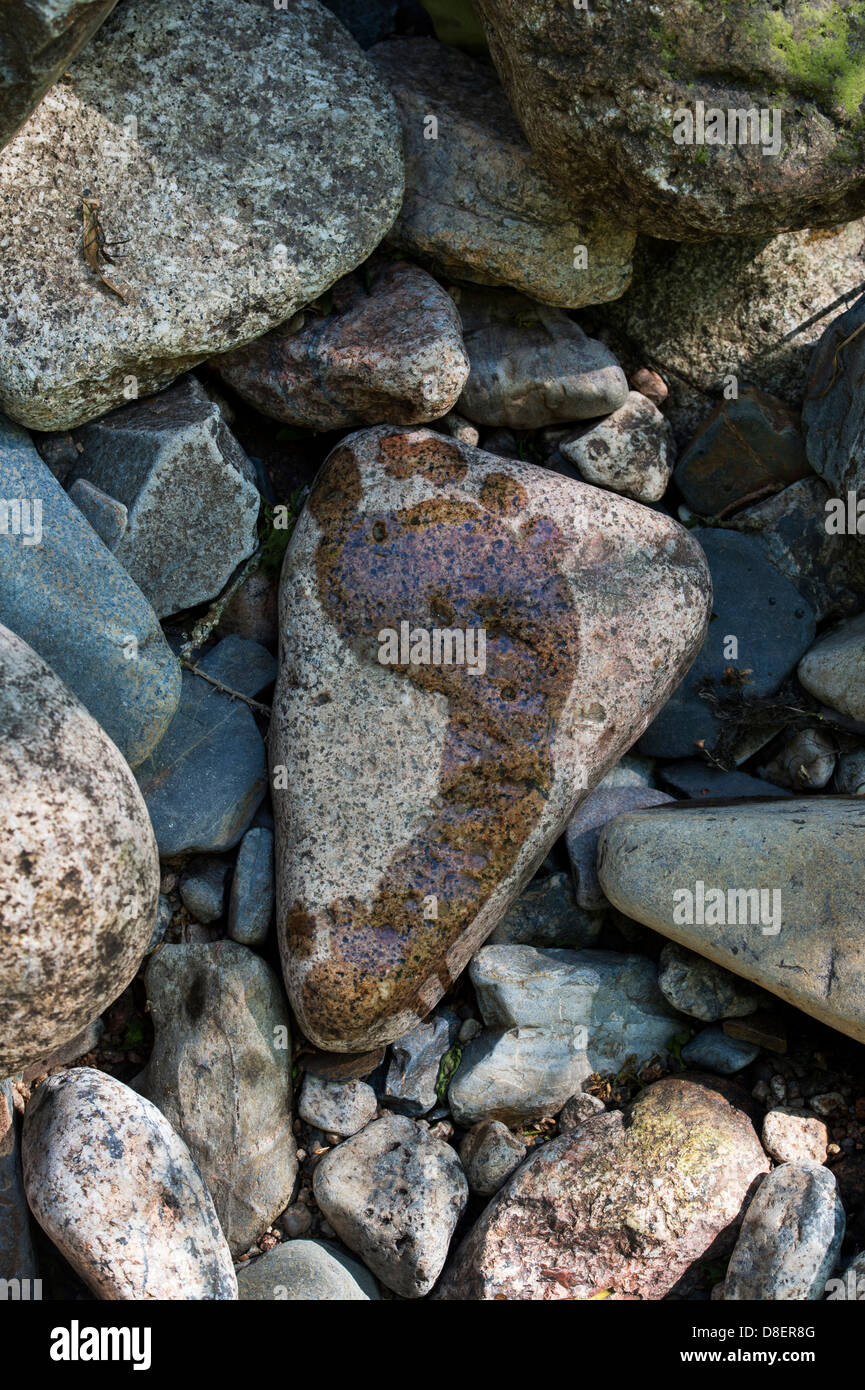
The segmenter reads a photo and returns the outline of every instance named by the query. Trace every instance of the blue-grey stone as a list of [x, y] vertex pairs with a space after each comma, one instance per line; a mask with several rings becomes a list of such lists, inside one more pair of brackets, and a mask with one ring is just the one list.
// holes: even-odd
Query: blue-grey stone
[[337, 17], [353, 36], [362, 48], [366, 49], [393, 33], [399, 0], [324, 0], [325, 6]]
[[231, 866], [226, 860], [208, 856], [200, 856], [190, 861], [180, 880], [179, 891], [184, 905], [196, 922], [207, 925], [223, 916], [226, 882]]
[[724, 1075], [732, 1075], [745, 1067], [757, 1057], [760, 1049], [756, 1046], [727, 1036], [720, 1025], [712, 1025], [699, 1033], [681, 1049], [682, 1060], [688, 1067], [705, 1069]]
[[87, 707], [134, 768], [156, 748], [177, 709], [180, 692], [180, 669], [166, 642], [153, 609], [39, 457], [27, 433], [0, 416], [0, 500], [25, 504], [19, 524], [15, 509], [0, 508], [0, 621], [29, 644]]
[[685, 759], [663, 765], [660, 774], [662, 780], [677, 791], [692, 799], [707, 799], [753, 797], [784, 797], [792, 794], [786, 789], [739, 771], [725, 771], [697, 759]]
[[531, 882], [513, 904], [490, 936], [488, 944], [521, 944], [542, 947], [582, 947], [592, 945], [599, 934], [603, 920], [603, 913], [585, 911], [577, 905], [570, 876], [562, 872], [555, 872], [542, 879]]
[[231, 634], [224, 638], [202, 658], [197, 663], [214, 679], [250, 698], [256, 698], [276, 680], [277, 664], [275, 657], [264, 647], [254, 640]]
[[[760, 544], [752, 538], [726, 529], [698, 528], [691, 533], [704, 549], [710, 568], [714, 593], [712, 615], [704, 644], [688, 674], [640, 740], [639, 751], [649, 756], [687, 757], [701, 739], [712, 749], [722, 728], [707, 702], [697, 694], [704, 679], [711, 678], [714, 692], [721, 700], [737, 688], [724, 683], [727, 667], [748, 673], [743, 689], [748, 696], [763, 697], [774, 694], [815, 639], [816, 621], [812, 607], [767, 560]], [[724, 654], [730, 638], [736, 638], [739, 650], [734, 658]]]
[[849, 310], [832, 321], [817, 344], [811, 363], [809, 384], [803, 408], [803, 422], [806, 432], [806, 450], [810, 466], [826, 481], [835, 497], [845, 498], [848, 490], [859, 493], [865, 488], [865, 401], [861, 386], [865, 363], [865, 294]]
[[31, 1280], [37, 1277], [38, 1271], [31, 1237], [29, 1211], [24, 1190], [21, 1164], [20, 1127], [13, 1105], [12, 1082], [0, 1080], [0, 1280]]
[[388, 1107], [404, 1115], [417, 1116], [428, 1113], [437, 1103], [436, 1085], [442, 1058], [455, 1042], [460, 1028], [460, 1020], [448, 1010], [443, 1010], [392, 1044], [383, 1098]]
[[261, 945], [266, 939], [273, 914], [275, 894], [274, 869], [274, 837], [272, 831], [263, 826], [248, 830], [240, 845], [231, 892], [228, 923], [228, 934], [233, 940], [251, 947]]
[[114, 550], [128, 527], [128, 509], [124, 504], [108, 494], [85, 478], [79, 477], [68, 489], [69, 496], [95, 530], [109, 550]]
[[[267, 789], [267, 768], [264, 744], [250, 707], [185, 669], [179, 709], [155, 753], [138, 768], [137, 777], [152, 821], [161, 855], [166, 858], [193, 851], [220, 852], [236, 845], [248, 827]], [[226, 665], [219, 650], [229, 638], [197, 661], [203, 671], [222, 681]]]
[[165, 894], [160, 894], [158, 900], [157, 918], [150, 941], [145, 954], [149, 955], [161, 944], [165, 937], [173, 916], [173, 908], [170, 900]]

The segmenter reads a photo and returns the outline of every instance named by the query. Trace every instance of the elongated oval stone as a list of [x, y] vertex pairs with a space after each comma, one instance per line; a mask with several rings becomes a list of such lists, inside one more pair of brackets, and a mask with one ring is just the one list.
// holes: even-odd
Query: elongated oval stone
[[664, 515], [532, 465], [506, 460], [426, 431], [381, 426], [344, 440], [325, 463], [290, 542], [281, 582], [281, 661], [271, 737], [271, 767], [276, 809], [279, 934], [287, 985], [301, 1025], [314, 1043], [330, 1051], [362, 1051], [403, 1036], [428, 1013], [498, 922], [563, 828], [579, 799], [637, 738], [689, 666], [704, 636], [711, 585], [702, 552], [686, 531]]

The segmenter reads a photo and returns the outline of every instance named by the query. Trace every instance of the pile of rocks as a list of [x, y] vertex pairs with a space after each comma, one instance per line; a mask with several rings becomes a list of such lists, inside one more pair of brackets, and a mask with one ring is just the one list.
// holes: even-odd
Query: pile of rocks
[[[35, 3], [0, 19], [0, 41], [13, 55], [0, 86], [0, 187], [9, 215], [0, 268], [0, 1280], [43, 1280], [47, 1296], [120, 1300], [639, 1299], [810, 1300], [856, 1297], [865, 1262], [865, 953], [859, 928], [865, 813], [865, 434], [862, 279], [865, 200], [860, 67], [837, 73], [825, 45], [863, 46], [852, 17], [818, 31], [756, 3], [747, 30], [663, 0], [646, 34], [626, 5], [595, 16], [486, 0], [442, 18], [442, 6], [232, 0]], [[706, 105], [779, 108], [788, 132], [777, 151], [707, 138]], [[721, 40], [750, 97], [696, 80]], [[605, 108], [612, 77], [624, 98], [613, 120]]]

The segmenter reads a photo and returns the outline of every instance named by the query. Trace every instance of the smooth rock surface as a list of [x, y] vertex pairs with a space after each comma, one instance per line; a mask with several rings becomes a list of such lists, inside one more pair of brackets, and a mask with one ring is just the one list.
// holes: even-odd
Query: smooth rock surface
[[[823, 796], [710, 805], [681, 805], [619, 817], [602, 831], [599, 849], [599, 876], [606, 895], [621, 911], [769, 991], [847, 1035], [865, 1042], [865, 959], [860, 928], [862, 893], [861, 847], [865, 815], [860, 799]], [[744, 923], [713, 923], [706, 903], [707, 924], [676, 922], [674, 892], [690, 891], [696, 920], [697, 881], [724, 893], [724, 917], [748, 917]], [[728, 900], [730, 891], [767, 890], [769, 896], [759, 903]], [[774, 892], [780, 893], [780, 926], [776, 925]], [[678, 898], [678, 916], [684, 916], [688, 900]]]
[[316, 1200], [332, 1228], [349, 1248], [355, 1251], [378, 1279], [402, 1298], [422, 1297], [434, 1284], [444, 1264], [453, 1232], [468, 1198], [468, 1185], [456, 1152], [409, 1118], [391, 1114], [366, 1127], [364, 1131], [326, 1154], [315, 1169], [313, 1186]]
[[526, 1144], [497, 1120], [484, 1120], [473, 1126], [465, 1136], [459, 1148], [459, 1155], [472, 1192], [489, 1197], [499, 1190], [524, 1159], [527, 1152]]
[[[700, 684], [710, 678], [715, 695], [722, 698], [734, 688], [728, 669], [747, 672], [745, 689], [749, 697], [772, 695], [811, 644], [816, 628], [815, 616], [806, 600], [768, 563], [761, 548], [752, 538], [722, 529], [698, 528], [691, 532], [705, 553], [712, 576], [713, 614], [705, 643], [684, 680], [639, 743], [640, 752], [653, 756], [684, 757], [693, 754], [696, 742], [704, 738], [708, 749], [714, 748], [722, 730], [708, 703], [699, 697]], [[737, 642], [735, 659], [725, 654], [731, 637]]]
[[[192, 672], [184, 670], [179, 708], [158, 748], [136, 771], [163, 858], [193, 851], [225, 851], [241, 840], [265, 794], [267, 773], [264, 743], [251, 710]], [[242, 645], [238, 653], [247, 669], [239, 672], [233, 651], [222, 650], [241, 639], [226, 638], [204, 656], [195, 660], [199, 668], [232, 688], [254, 697], [272, 673], [249, 661]], [[270, 654], [261, 650], [268, 663], [272, 665]]]
[[[650, 13], [611, 3], [586, 11], [546, 0], [528, 6], [520, 0], [476, 0], [493, 58], [515, 111], [542, 164], [555, 180], [643, 233], [684, 241], [723, 235], [747, 236], [815, 225], [831, 227], [865, 211], [865, 158], [862, 151], [865, 26], [860, 10], [833, 1], [817, 7], [799, 0], [780, 11], [766, 0], [731, 0], [718, 9], [706, 9], [700, 0], [659, 0]], [[767, 112], [765, 129], [736, 128], [727, 113]], [[691, 132], [682, 140], [681, 111], [691, 115]], [[713, 111], [721, 111], [720, 131], [709, 123]], [[705, 136], [700, 139], [699, 109], [705, 113]]]
[[154, 1050], [140, 1082], [141, 1092], [159, 1108], [188, 1145], [211, 1195], [232, 1254], [243, 1254], [289, 1203], [297, 1171], [296, 1149], [291, 1120], [292, 1099], [290, 1025], [279, 980], [265, 962], [243, 946], [227, 941], [211, 945], [170, 945], [161, 947], [149, 961], [145, 983], [155, 1030]]
[[131, 982], [146, 951], [156, 919], [159, 878], [158, 852], [145, 807], [130, 770], [103, 730], [37, 654], [14, 634], [0, 625], [0, 976], [0, 1076], [9, 1076], [63, 1046], [95, 1020]]
[[98, 1298], [117, 1301], [175, 1300], [236, 1300], [237, 1283], [229, 1251], [207, 1188], [185, 1144], [158, 1109], [115, 1078], [88, 1068], [77, 1068], [48, 1077], [34, 1094], [26, 1110], [23, 1137], [24, 1178], [30, 1209], [48, 1236]]
[[569, 822], [566, 831], [566, 846], [571, 865], [576, 899], [579, 906], [587, 911], [597, 911], [607, 907], [607, 902], [599, 883], [596, 865], [598, 836], [603, 825], [617, 815], [671, 802], [673, 798], [667, 793], [651, 788], [626, 786], [610, 787], [601, 784], [582, 802]]
[[[0, 335], [0, 403], [11, 417], [36, 428], [57, 430], [84, 423], [130, 398], [150, 394], [198, 362], [252, 340], [289, 317], [366, 258], [390, 226], [401, 204], [403, 174], [398, 125], [390, 96], [345, 29], [314, 0], [297, 0], [279, 13], [265, 0], [237, 5], [231, 0], [149, 0], [145, 6], [120, 6], [0, 156], [0, 186], [11, 231], [0, 253], [6, 315]], [[79, 200], [85, 184], [98, 193], [106, 237], [126, 240], [109, 275], [129, 301], [111, 292], [84, 264]]]
[[798, 414], [782, 401], [754, 387], [749, 387], [733, 400], [721, 402], [692, 441], [676, 467], [674, 479], [688, 506], [703, 516], [714, 516], [735, 510], [745, 503], [768, 493], [774, 493], [810, 474]]
[[738, 976], [674, 942], [669, 942], [663, 947], [659, 961], [658, 985], [662, 993], [673, 1008], [694, 1018], [711, 1023], [727, 1018], [746, 1017], [769, 1002], [764, 992], [750, 987]]
[[8, 143], [48, 90], [61, 76], [72, 60], [110, 13], [118, 0], [28, 0], [27, 4], [5, 5], [0, 21], [0, 148]]
[[[399, 1038], [422, 1020], [502, 917], [567, 822], [578, 800], [636, 738], [684, 672], [703, 636], [709, 588], [702, 555], [686, 532], [661, 514], [538, 468], [489, 455], [427, 431], [400, 431], [384, 426], [344, 440], [326, 462], [289, 543], [281, 584], [281, 666], [269, 739], [277, 840], [277, 888], [282, 960], [293, 1005], [306, 1036], [325, 1050], [360, 1051]], [[480, 643], [479, 626], [486, 631], [484, 665], [382, 664], [381, 630], [464, 628]]]
[[379, 1300], [379, 1295], [374, 1279], [360, 1263], [350, 1259], [329, 1243], [311, 1240], [294, 1239], [283, 1243], [240, 1268], [238, 1272], [238, 1296], [241, 1301], [361, 1301]]
[[197, 856], [189, 862], [180, 879], [179, 890], [183, 904], [194, 919], [202, 925], [208, 925], [222, 917], [224, 912], [226, 880], [230, 871], [230, 865], [226, 860], [211, 856]]
[[446, 414], [456, 404], [469, 373], [469, 364], [462, 341], [460, 318], [451, 296], [423, 269], [398, 261], [378, 267], [366, 283], [360, 276], [347, 276], [332, 289], [333, 310], [298, 327], [296, 318], [244, 347], [211, 362], [223, 381], [261, 413], [297, 427], [320, 431], [388, 421], [404, 425], [431, 421]]
[[246, 832], [239, 848], [231, 890], [228, 918], [228, 934], [234, 940], [244, 945], [255, 947], [262, 945], [267, 938], [273, 914], [275, 895], [274, 870], [274, 833], [267, 827], [254, 827]]
[[325, 1132], [347, 1137], [356, 1134], [375, 1117], [378, 1106], [376, 1094], [371, 1086], [360, 1080], [331, 1081], [306, 1073], [298, 1101], [298, 1114], [301, 1119]]
[[660, 779], [675, 790], [693, 800], [748, 797], [783, 797], [789, 795], [788, 789], [773, 786], [762, 779], [739, 771], [725, 771], [696, 758], [664, 763]]
[[646, 1088], [626, 1110], [599, 1115], [538, 1149], [496, 1196], [461, 1245], [442, 1282], [438, 1296], [446, 1299], [519, 1300], [587, 1299], [606, 1290], [613, 1299], [660, 1299], [687, 1281], [688, 1269], [711, 1249], [714, 1259], [733, 1242], [735, 1228], [755, 1183], [770, 1167], [748, 1117], [716, 1092], [686, 1079], [669, 1078]]
[[624, 405], [628, 397], [628, 384], [622, 368], [606, 346], [590, 337], [563, 311], [540, 304], [512, 291], [485, 291], [460, 288], [457, 300], [463, 324], [464, 339], [470, 362], [470, 372], [457, 409], [475, 424], [525, 429], [607, 415]]
[[149, 603], [39, 458], [26, 432], [0, 417], [0, 495], [5, 501], [21, 503], [19, 515], [13, 508], [0, 551], [0, 620], [33, 647], [83, 703], [134, 767], [157, 746], [176, 710], [180, 694], [180, 672]]
[[646, 503], [658, 501], [665, 493], [673, 468], [675, 453], [672, 431], [662, 414], [646, 396], [632, 390], [619, 408], [572, 439], [563, 441], [560, 447], [565, 458], [575, 465], [585, 481]]
[[733, 1075], [754, 1061], [759, 1054], [759, 1048], [747, 1042], [729, 1037], [720, 1026], [714, 1025], [702, 1030], [683, 1047], [681, 1053], [682, 1060], [689, 1068], [719, 1073], [724, 1076]]
[[724, 1287], [724, 1301], [756, 1300], [763, 1301], [817, 1300], [825, 1297], [827, 1280], [833, 1271], [844, 1235], [845, 1218], [833, 1174], [816, 1163], [790, 1162], [774, 1170], [763, 1181], [746, 1214], [727, 1271]]
[[127, 509], [127, 527], [110, 549], [162, 618], [216, 597], [226, 585], [236, 567], [251, 555], [257, 543], [257, 521], [260, 501], [254, 470], [214, 404], [191, 375], [155, 397], [125, 407], [76, 432], [82, 448], [76, 471]]
[[547, 304], [573, 308], [617, 298], [629, 284], [634, 236], [584, 203], [582, 209], [542, 171], [491, 68], [431, 39], [405, 38], [377, 45], [369, 54], [395, 98], [401, 121], [406, 163], [406, 194], [400, 214], [388, 235], [388, 245], [429, 262], [440, 274], [488, 285], [509, 286]]
[[865, 722], [865, 613], [823, 635], [801, 660], [797, 669], [797, 676], [803, 687], [825, 704], [860, 722]]

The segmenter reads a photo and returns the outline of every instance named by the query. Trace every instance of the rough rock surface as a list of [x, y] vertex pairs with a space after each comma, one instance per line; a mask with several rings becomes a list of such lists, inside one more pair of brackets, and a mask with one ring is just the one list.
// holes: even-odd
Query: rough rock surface
[[[599, 874], [606, 896], [628, 916], [693, 949], [851, 1037], [865, 1042], [865, 952], [860, 931], [862, 888], [860, 865], [865, 812], [861, 799], [823, 796], [752, 802], [680, 805], [619, 817], [603, 829], [599, 849]], [[693, 894], [693, 923], [674, 921], [675, 893], [686, 890]], [[709, 888], [718, 888], [725, 897], [720, 925], [708, 900]], [[697, 882], [704, 883], [704, 925], [697, 922]], [[749, 903], [730, 902], [729, 893], [752, 890]], [[773, 892], [780, 895], [780, 925], [774, 912]], [[680, 897], [678, 916], [684, 916], [689, 903]], [[758, 907], [752, 891], [763, 889], [765, 894]], [[722, 918], [748, 918], [739, 924]]]
[[556, 872], [542, 879], [532, 881], [509, 908], [488, 939], [490, 944], [521, 944], [542, 947], [580, 947], [592, 945], [599, 933], [603, 919], [601, 914], [587, 912], [578, 907], [570, 878], [566, 873]]
[[427, 1020], [391, 1045], [383, 1096], [390, 1108], [410, 1116], [419, 1116], [427, 1113], [435, 1107], [437, 1100], [436, 1088], [442, 1059], [456, 1040], [460, 1025], [459, 1019], [447, 1010]]
[[235, 1256], [244, 1253], [289, 1203], [297, 1172], [296, 1149], [291, 1120], [292, 1083], [289, 1020], [279, 980], [267, 964], [247, 948], [229, 940], [211, 945], [166, 945], [153, 954], [146, 973], [147, 994], [155, 1029], [154, 1049], [139, 1088], [162, 1112], [188, 1145], [211, 1194], [228, 1244]]
[[61, 76], [76, 54], [110, 13], [118, 0], [28, 0], [28, 4], [5, 5], [0, 21], [0, 150], [11, 139], [49, 89]]
[[104, 732], [47, 665], [17, 636], [0, 625], [0, 965], [0, 1076], [8, 1076], [56, 1050], [90, 1024], [130, 983], [146, 951], [156, 918], [160, 874], [156, 846], [143, 801], [130, 770]]
[[461, 1246], [444, 1277], [438, 1296], [449, 1299], [518, 1300], [586, 1299], [605, 1290], [615, 1299], [660, 1299], [683, 1283], [690, 1267], [710, 1250], [715, 1258], [733, 1242], [735, 1226], [758, 1178], [770, 1167], [750, 1120], [717, 1092], [684, 1078], [670, 1078], [650, 1086], [623, 1112], [601, 1114], [538, 1149], [491, 1202]]
[[254, 470], [213, 403], [193, 376], [152, 398], [130, 405], [80, 430], [76, 437], [82, 448], [76, 472], [127, 508], [127, 526], [110, 548], [161, 618], [217, 597], [238, 565], [251, 555], [257, 543], [257, 521], [260, 501]]
[[445, 415], [456, 404], [470, 370], [462, 340], [460, 318], [451, 296], [420, 268], [399, 262], [380, 266], [367, 285], [359, 276], [347, 276], [332, 289], [332, 311], [299, 325], [296, 317], [258, 340], [211, 362], [223, 381], [262, 413], [293, 426], [321, 431], [387, 420], [404, 425], [430, 421]]
[[468, 1185], [455, 1150], [431, 1136], [425, 1128], [406, 1117], [391, 1115], [379, 1120], [323, 1157], [314, 1171], [314, 1197], [332, 1228], [386, 1286], [404, 1298], [421, 1297], [431, 1289], [444, 1265], [451, 1237], [468, 1198]]
[[583, 210], [542, 171], [492, 70], [467, 55], [429, 38], [395, 40], [376, 46], [370, 55], [393, 93], [401, 119], [406, 163], [406, 198], [387, 242], [400, 250], [428, 261], [439, 273], [483, 284], [510, 286], [547, 304], [573, 308], [617, 298], [629, 284], [634, 235], [583, 206]]
[[865, 295], [847, 311], [832, 321], [821, 337], [811, 364], [809, 384], [803, 411], [808, 458], [811, 465], [830, 487], [836, 496], [844, 497], [849, 489], [857, 493], [865, 488], [865, 418], [861, 398], [861, 380], [865, 359], [862, 328], [865, 323]]
[[360, 1263], [351, 1259], [336, 1247], [325, 1242], [295, 1239], [278, 1246], [240, 1268], [238, 1272], [238, 1297], [242, 1301], [367, 1301], [380, 1299], [374, 1278]]
[[810, 1111], [779, 1108], [766, 1112], [761, 1133], [763, 1146], [773, 1159], [781, 1163], [805, 1161], [821, 1164], [826, 1162], [828, 1137], [826, 1124]]
[[0, 1081], [0, 1280], [31, 1280], [37, 1277], [38, 1272], [30, 1227], [30, 1218], [24, 1188], [21, 1158], [20, 1117], [16, 1116], [11, 1080]]
[[304, 1077], [298, 1102], [298, 1116], [308, 1124], [328, 1133], [334, 1133], [342, 1137], [354, 1135], [375, 1117], [378, 1107], [376, 1094], [371, 1086], [359, 1080], [332, 1081], [309, 1074]]
[[748, 1016], [767, 1003], [767, 996], [761, 991], [750, 987], [737, 976], [701, 956], [669, 941], [662, 950], [659, 962], [658, 984], [663, 995], [674, 1008], [690, 1016], [706, 1022], [713, 1022], [727, 1018]]
[[455, 1119], [464, 1126], [489, 1117], [511, 1124], [557, 1112], [592, 1073], [615, 1074], [629, 1057], [639, 1066], [656, 1056], [663, 1057], [680, 1020], [658, 990], [656, 969], [652, 961], [637, 955], [605, 951], [537, 950], [528, 946], [484, 946], [474, 958], [469, 971], [487, 1029], [464, 1049], [460, 1065], [447, 1096]]
[[727, 1271], [724, 1287], [724, 1301], [754, 1300], [759, 1301], [822, 1300], [844, 1236], [845, 1218], [833, 1174], [825, 1167], [807, 1161], [782, 1164], [764, 1179], [746, 1214]]
[[20, 504], [20, 523], [13, 508], [0, 548], [0, 620], [31, 645], [84, 704], [133, 766], [141, 762], [161, 739], [178, 705], [181, 671], [164, 638], [153, 609], [43, 463], [25, 432], [0, 417], [0, 498]]
[[[0, 156], [0, 186], [10, 230], [0, 254], [6, 312], [0, 335], [0, 403], [19, 422], [52, 431], [82, 424], [136, 394], [147, 395], [200, 361], [251, 340], [280, 323], [365, 259], [386, 232], [400, 207], [403, 175], [398, 126], [391, 99], [350, 36], [316, 0], [297, 0], [278, 13], [271, 4], [212, 0], [204, 10], [196, 0], [148, 0], [146, 6], [120, 6]], [[108, 275], [128, 299], [126, 304], [85, 266], [79, 201], [86, 186], [98, 195], [106, 238], [125, 241]]]
[[800, 662], [797, 671], [799, 681], [810, 693], [832, 708], [860, 722], [865, 722], [865, 614], [842, 624], [822, 637], [805, 655]]
[[560, 448], [565, 458], [576, 466], [580, 474], [586, 481], [647, 503], [658, 501], [665, 493], [673, 468], [674, 446], [671, 428], [655, 405], [644, 394], [631, 390], [622, 405], [605, 418], [587, 427], [583, 432], [561, 443]]
[[[733, 0], [710, 9], [698, 0], [658, 0], [648, 17], [642, 9], [605, 2], [586, 10], [545, 0], [527, 6], [522, 0], [476, 0], [491, 52], [516, 114], [545, 169], [564, 186], [644, 233], [684, 241], [723, 235], [744, 235], [843, 222], [865, 211], [865, 158], [862, 147], [865, 25], [860, 9], [832, 0], [819, 6], [796, 0], [781, 12], [766, 0]], [[736, 128], [727, 113], [753, 111], [761, 130]], [[691, 137], [682, 141], [681, 110], [692, 117]], [[721, 112], [721, 129], [709, 119], [714, 111]], [[706, 114], [705, 140], [699, 121], [701, 108]]]
[[524, 1159], [527, 1152], [527, 1146], [518, 1136], [510, 1132], [501, 1122], [494, 1120], [484, 1120], [473, 1126], [464, 1137], [459, 1149], [459, 1156], [472, 1191], [481, 1195], [490, 1196], [500, 1189]]
[[[281, 581], [281, 665], [269, 738], [277, 839], [277, 911], [284, 968], [292, 1002], [306, 1036], [325, 1050], [360, 1051], [399, 1038], [423, 1019], [495, 926], [563, 828], [579, 799], [634, 740], [687, 667], [704, 633], [708, 592], [703, 556], [686, 532], [662, 515], [536, 467], [498, 458], [427, 431], [400, 431], [384, 426], [344, 440], [325, 463], [291, 538]], [[416, 627], [468, 634], [467, 653], [479, 658], [483, 628], [485, 661], [451, 665], [429, 662], [403, 660], [378, 638], [384, 628], [408, 636]]]
[[117, 1301], [171, 1300], [175, 1301], [236, 1300], [237, 1283], [231, 1259], [211, 1198], [187, 1147], [157, 1108], [114, 1078], [89, 1068], [77, 1068], [50, 1076], [37, 1090], [26, 1109], [23, 1138], [24, 1177], [30, 1209], [48, 1236], [98, 1298]]
[[564, 312], [532, 301], [514, 292], [490, 292], [460, 288], [457, 300], [463, 323], [464, 340], [472, 368], [458, 405], [459, 411], [476, 424], [524, 429], [606, 415], [623, 406], [628, 397], [627, 379], [621, 367], [605, 345], [591, 338]]
[[688, 506], [703, 516], [714, 516], [732, 511], [757, 497], [782, 490], [785, 486], [810, 475], [798, 414], [782, 401], [754, 387], [748, 387], [735, 399], [719, 404], [692, 441], [676, 467], [674, 480]]

